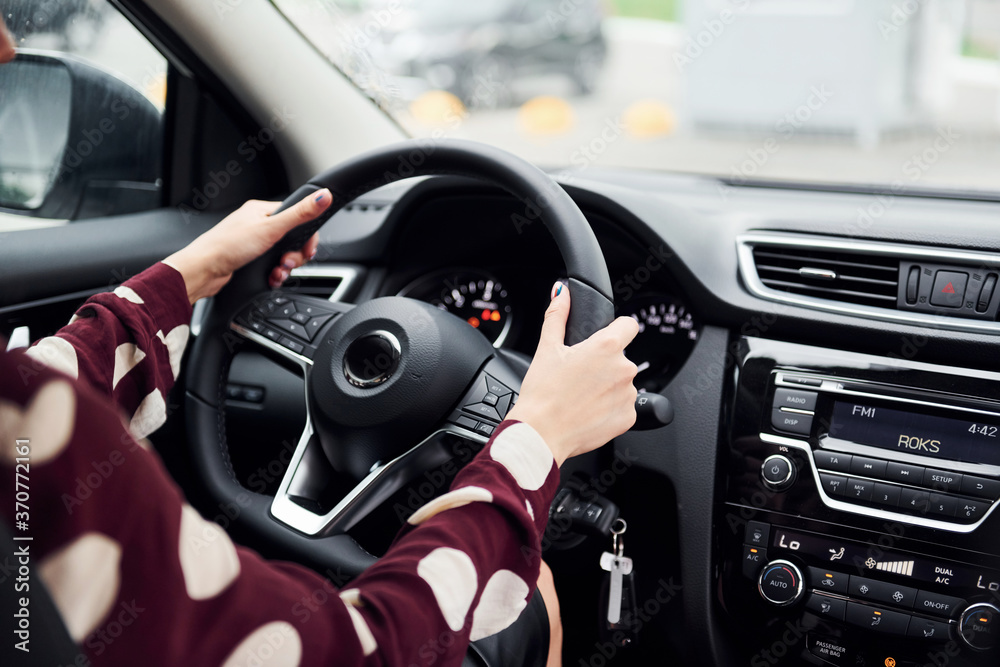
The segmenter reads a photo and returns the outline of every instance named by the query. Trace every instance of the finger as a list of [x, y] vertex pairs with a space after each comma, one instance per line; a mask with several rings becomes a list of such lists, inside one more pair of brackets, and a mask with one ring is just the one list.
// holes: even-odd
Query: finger
[[286, 253], [282, 256], [280, 266], [286, 268], [290, 271], [301, 266], [306, 262], [305, 257], [301, 251], [291, 251]]
[[568, 289], [562, 282], [556, 282], [552, 289], [551, 302], [545, 313], [544, 320], [540, 336], [539, 347], [543, 345], [563, 345], [567, 321], [570, 308], [570, 298]]
[[290, 270], [282, 266], [280, 266], [273, 269], [269, 277], [269, 283], [272, 289], [278, 289], [290, 275]]
[[318, 250], [319, 240], [319, 234], [317, 231], [306, 243], [302, 249], [302, 253], [304, 256], [304, 261], [311, 261], [316, 255]]
[[307, 196], [289, 208], [285, 210], [270, 216], [269, 222], [280, 230], [283, 234], [300, 225], [315, 219], [328, 209], [332, 202], [332, 196], [329, 190], [324, 188]]
[[2, 18], [0, 18], [0, 64], [8, 62], [14, 59], [16, 52], [13, 38], [7, 30], [3, 22]]
[[635, 338], [639, 331], [639, 327], [638, 323], [634, 318], [626, 316], [622, 316], [617, 318], [604, 329], [596, 333], [592, 338], [602, 337], [611, 339], [619, 349], [624, 350], [627, 345]]

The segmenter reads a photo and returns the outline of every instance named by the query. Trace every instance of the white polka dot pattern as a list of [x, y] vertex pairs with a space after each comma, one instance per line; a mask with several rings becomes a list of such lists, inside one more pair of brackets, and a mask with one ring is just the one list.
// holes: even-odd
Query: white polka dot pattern
[[79, 373], [79, 364], [76, 351], [69, 342], [56, 336], [50, 336], [42, 339], [35, 345], [25, 351], [26, 355], [39, 362], [55, 370], [66, 374], [77, 380]]
[[126, 343], [116, 347], [112, 383], [112, 389], [115, 389], [122, 378], [147, 356], [146, 354], [133, 343]]
[[515, 423], [502, 431], [494, 440], [490, 449], [490, 456], [507, 469], [522, 489], [532, 491], [540, 489], [549, 475], [554, 460], [550, 450], [541, 437], [532, 427], [525, 423]]
[[531, 503], [526, 498], [525, 502], [526, 508], [529, 515], [533, 522], [535, 519], [535, 515]]
[[359, 639], [364, 655], [369, 656], [377, 650], [378, 645], [367, 623], [359, 611], [354, 607], [345, 603], [347, 609], [353, 625]]
[[0, 447], [0, 461], [9, 465], [14, 464], [16, 439], [23, 438], [29, 441], [31, 464], [41, 465], [59, 456], [65, 449], [72, 437], [76, 411], [76, 397], [69, 382], [64, 380], [54, 380], [41, 387], [24, 410], [12, 402], [0, 401], [0, 433], [3, 437]]
[[182, 508], [179, 535], [179, 558], [186, 590], [189, 597], [194, 600], [204, 600], [216, 596], [228, 587], [240, 574], [240, 564], [236, 549], [227, 534], [216, 524], [206, 520], [190, 505], [185, 504]]
[[113, 293], [117, 296], [130, 302], [139, 305], [144, 304], [144, 300], [131, 288], [125, 285], [121, 285], [115, 289]]
[[443, 511], [467, 505], [473, 502], [484, 502], [489, 503], [493, 501], [493, 496], [491, 492], [483, 488], [475, 486], [468, 486], [451, 491], [427, 503], [413, 514], [407, 521], [412, 525], [418, 525]]
[[82, 535], [68, 545], [49, 555], [39, 566], [39, 575], [47, 587], [73, 640], [79, 643], [99, 626], [112, 607], [117, 597], [120, 584], [120, 573], [121, 547], [117, 542], [100, 533], [90, 532]]
[[185, 348], [189, 338], [190, 327], [185, 324], [176, 327], [164, 336], [160, 330], [157, 334], [167, 347], [170, 364], [174, 379], [178, 377]]
[[299, 667], [302, 656], [302, 640], [296, 629], [289, 622], [277, 621], [260, 626], [235, 647], [223, 663], [223, 667]]
[[355, 588], [347, 589], [340, 592], [339, 597], [347, 604], [356, 607], [362, 607], [363, 603], [360, 597], [360, 590]]
[[438, 547], [420, 560], [417, 567], [417, 573], [428, 585], [432, 591], [447, 625], [454, 631], [459, 631], [464, 626], [466, 618], [477, 590], [477, 572], [471, 559], [465, 552], [449, 547]]
[[470, 641], [475, 641], [495, 634], [506, 628], [514, 622], [526, 606], [529, 589], [523, 579], [510, 570], [499, 570], [489, 580], [484, 588], [478, 605], [474, 613]]
[[129, 429], [134, 438], [139, 439], [144, 438], [156, 430], [166, 422], [166, 404], [160, 390], [156, 389], [143, 399], [130, 422]]

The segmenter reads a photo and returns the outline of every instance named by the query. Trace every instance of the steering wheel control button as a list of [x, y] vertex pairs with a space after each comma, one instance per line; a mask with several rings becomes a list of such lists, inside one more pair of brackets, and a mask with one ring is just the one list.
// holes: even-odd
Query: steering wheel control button
[[961, 638], [973, 649], [986, 650], [998, 645], [1000, 638], [1000, 609], [989, 603], [972, 604], [962, 613], [958, 627]]
[[889, 604], [895, 606], [909, 609], [912, 608], [917, 595], [917, 590], [910, 587], [897, 585], [857, 576], [850, 576], [849, 592], [851, 596], [860, 599]]
[[491, 437], [496, 427], [488, 423], [482, 422], [477, 425], [475, 431], [487, 437]]
[[842, 622], [845, 620], [846, 613], [847, 601], [843, 599], [812, 593], [806, 600], [806, 608], [818, 616]]
[[842, 497], [846, 496], [847, 490], [847, 478], [845, 477], [822, 473], [821, 472], [820, 477], [822, 486], [828, 495]]
[[304, 351], [304, 345], [298, 342], [297, 342], [286, 336], [284, 336], [279, 340], [279, 344], [294, 352], [301, 355]]
[[767, 551], [765, 548], [745, 545], [742, 563], [742, 572], [744, 576], [750, 579], [756, 579], [759, 574], [761, 569], [767, 562]]
[[931, 614], [946, 617], [950, 617], [960, 608], [965, 604], [965, 600], [955, 597], [943, 595], [926, 591], [918, 591], [914, 608], [919, 612]]
[[809, 435], [811, 430], [813, 417], [810, 415], [804, 415], [787, 411], [780, 409], [773, 409], [771, 423], [774, 428], [781, 431], [803, 435]]
[[854, 456], [852, 460], [850, 472], [853, 474], [868, 477], [880, 478], [884, 476], [886, 468], [886, 461], [859, 456]]
[[370, 388], [380, 385], [391, 377], [398, 367], [401, 354], [401, 349], [398, 339], [391, 333], [381, 330], [360, 336], [348, 346], [344, 356], [344, 375], [352, 385], [361, 388]]
[[264, 333], [265, 337], [274, 342], [277, 343], [279, 342], [282, 336], [279, 332], [273, 329], [269, 328], [265, 328]]
[[761, 475], [763, 480], [767, 486], [775, 490], [781, 490], [786, 488], [791, 485], [794, 480], [795, 474], [795, 468], [793, 463], [786, 457], [782, 455], [772, 455], [763, 462], [761, 469]]
[[813, 452], [815, 461], [818, 468], [826, 470], [841, 472], [850, 472], [853, 455], [837, 452], [824, 450], [820, 449]]
[[810, 585], [813, 589], [827, 593], [847, 594], [848, 592], [850, 575], [839, 572], [813, 567], [808, 567]]
[[997, 499], [1000, 495], [1000, 480], [996, 480], [965, 475], [963, 478], [961, 492], [965, 494], [992, 499]]
[[950, 624], [946, 622], [917, 617], [912, 617], [907, 630], [907, 637], [922, 640], [941, 642], [950, 640]]
[[496, 406], [499, 400], [498, 396], [491, 393], [487, 393], [482, 402], [490, 406]]
[[960, 308], [963, 304], [969, 274], [958, 272], [941, 270], [936, 273], [930, 299], [932, 305], [951, 308]]
[[462, 427], [470, 430], [475, 431], [477, 426], [478, 426], [479, 422], [469, 417], [465, 416], [458, 416], [454, 421], [454, 423]]
[[494, 407], [485, 403], [478, 403], [476, 404], [468, 405], [464, 406], [464, 410], [476, 415], [480, 418], [500, 422], [501, 420], [500, 415]]
[[309, 315], [300, 312], [296, 312], [291, 315], [291, 319], [295, 322], [302, 325], [306, 325], [311, 319]]
[[886, 609], [873, 607], [853, 602], [847, 602], [846, 622], [850, 624], [876, 633], [901, 636], [905, 636], [910, 620], [910, 615]]
[[305, 330], [310, 341], [314, 338], [328, 321], [335, 316], [333, 313], [324, 315], [312, 317], [305, 325]]
[[796, 565], [786, 560], [775, 560], [768, 564], [761, 573], [758, 580], [758, 590], [763, 599], [772, 604], [779, 606], [787, 606], [796, 602], [803, 594], [802, 574]]
[[768, 546], [770, 526], [769, 524], [757, 521], [748, 521], [745, 530], [744, 542], [748, 545], [759, 547], [764, 547]]
[[486, 388], [488, 393], [491, 393], [497, 396], [504, 396], [513, 392], [511, 389], [502, 383], [488, 375], [486, 376]]
[[285, 332], [306, 340], [308, 340], [304, 327], [301, 325], [288, 319], [272, 319], [271, 324], [275, 327]]
[[793, 408], [806, 411], [813, 411], [815, 408], [818, 394], [814, 392], [790, 389], [776, 388], [773, 402], [773, 408]]

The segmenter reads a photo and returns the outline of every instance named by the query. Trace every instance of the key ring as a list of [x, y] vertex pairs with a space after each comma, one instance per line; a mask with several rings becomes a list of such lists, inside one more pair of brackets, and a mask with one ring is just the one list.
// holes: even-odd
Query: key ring
[[[627, 522], [619, 516], [612, 525], [611, 530], [613, 542], [613, 552], [619, 558], [623, 556], [624, 550], [624, 541], [621, 536], [626, 532], [627, 526]], [[615, 528], [619, 525], [620, 523], [620, 528]]]

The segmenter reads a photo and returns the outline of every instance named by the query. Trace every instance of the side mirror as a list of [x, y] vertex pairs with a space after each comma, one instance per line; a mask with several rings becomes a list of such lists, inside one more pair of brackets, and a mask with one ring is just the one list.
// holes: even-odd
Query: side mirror
[[51, 219], [80, 219], [129, 213], [158, 207], [161, 202], [162, 114], [148, 99], [123, 81], [102, 70], [73, 57], [24, 50], [11, 62], [0, 66], [0, 211]]

